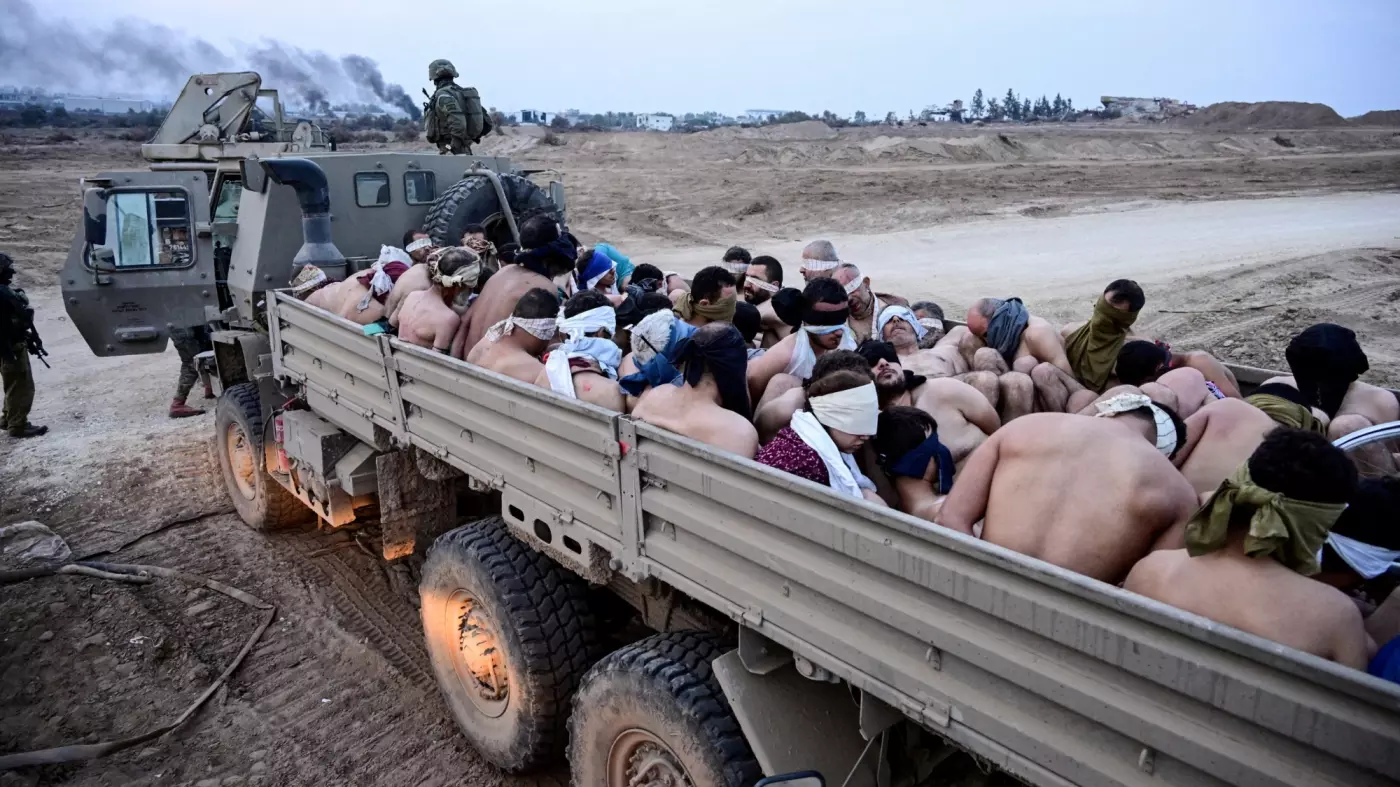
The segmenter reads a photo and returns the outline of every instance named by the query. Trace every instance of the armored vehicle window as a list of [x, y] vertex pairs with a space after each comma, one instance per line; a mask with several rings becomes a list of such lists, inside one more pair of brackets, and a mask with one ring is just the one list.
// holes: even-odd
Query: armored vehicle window
[[225, 180], [221, 186], [213, 217], [215, 222], [229, 222], [236, 221], [243, 187], [241, 182], [234, 180]]
[[106, 210], [108, 229], [106, 243], [97, 249], [98, 256], [118, 268], [162, 266], [181, 267], [190, 265], [193, 261], [194, 246], [192, 242], [188, 198], [183, 192], [119, 192], [108, 196]]
[[407, 204], [420, 205], [431, 204], [436, 198], [435, 173], [423, 171], [404, 172], [404, 184]]
[[372, 207], [387, 206], [390, 202], [390, 183], [389, 176], [384, 173], [357, 173], [354, 178], [356, 202], [359, 207]]

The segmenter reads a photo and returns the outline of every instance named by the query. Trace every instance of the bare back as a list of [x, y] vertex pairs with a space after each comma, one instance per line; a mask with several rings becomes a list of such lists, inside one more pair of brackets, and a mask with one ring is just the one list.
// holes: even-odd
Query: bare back
[[403, 300], [398, 314], [399, 324], [398, 337], [417, 346], [443, 351], [450, 349], [451, 344], [461, 320], [456, 313], [443, 302], [441, 291], [433, 288], [410, 292]]
[[1284, 645], [1361, 670], [1367, 669], [1371, 643], [1365, 631], [1359, 610], [1345, 594], [1326, 584], [1302, 576], [1269, 557], [1246, 558], [1241, 547], [1233, 543], [1219, 551], [1193, 558], [1184, 549], [1153, 552], [1134, 566], [1125, 583], [1125, 589]]
[[506, 337], [496, 342], [480, 342], [465, 360], [486, 369], [533, 385], [544, 369], [544, 364], [538, 359], [518, 347]]
[[1126, 424], [1068, 414], [1041, 413], [1021, 417], [1001, 428], [969, 457], [940, 515], [940, 524], [971, 533], [973, 523], [985, 518], [982, 539], [1107, 582], [1119, 582], [1136, 561], [1151, 551], [1157, 538], [1194, 513], [1198, 500], [1190, 485], [1155, 447]]
[[1198, 495], [1213, 491], [1226, 478], [1251, 456], [1267, 434], [1279, 425], [1262, 411], [1238, 399], [1212, 400], [1186, 420], [1187, 442], [1182, 448], [1176, 460], [1182, 474], [1192, 485]]
[[520, 298], [533, 288], [543, 288], [553, 292], [556, 288], [552, 281], [519, 265], [508, 265], [491, 277], [461, 323], [452, 347], [453, 357], [466, 358], [477, 345], [490, 327], [510, 316]]
[[952, 453], [955, 462], [960, 464], [994, 432], [1000, 427], [1000, 418], [985, 396], [968, 384], [951, 378], [930, 379], [914, 392], [913, 404], [933, 416], [938, 426], [939, 439]]
[[752, 424], [741, 416], [712, 402], [693, 395], [693, 390], [686, 386], [663, 385], [644, 392], [631, 413], [638, 419], [706, 444], [752, 459], [758, 449], [758, 435]]
[[385, 305], [371, 296], [365, 310], [359, 310], [359, 303], [370, 293], [370, 289], [359, 282], [358, 277], [352, 277], [343, 282], [338, 294], [339, 300], [337, 315], [361, 325], [368, 325], [377, 321], [385, 316]]
[[[572, 374], [575, 396], [578, 400], [590, 403], [613, 412], [626, 412], [627, 401], [624, 393], [617, 382], [600, 373], [591, 371], [576, 371]], [[553, 390], [547, 372], [542, 369], [534, 381], [534, 385]]]
[[408, 296], [412, 293], [429, 289], [432, 285], [427, 266], [423, 264], [415, 264], [399, 277], [386, 299], [385, 308], [390, 325], [397, 327], [400, 323], [399, 311]]

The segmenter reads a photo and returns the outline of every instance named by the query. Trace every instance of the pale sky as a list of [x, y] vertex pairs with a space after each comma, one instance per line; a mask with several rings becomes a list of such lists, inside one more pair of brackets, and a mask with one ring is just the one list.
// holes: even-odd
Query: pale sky
[[[635, 0], [538, 0], [532, 3], [480, 2], [237, 0], [205, 5], [173, 0], [72, 0], [62, 4], [39, 0], [32, 5], [42, 21], [69, 19], [78, 29], [104, 27], [123, 16], [148, 20], [196, 35], [229, 50], [267, 38], [333, 55], [362, 54], [379, 62], [387, 78], [419, 97], [430, 59], [448, 57], [489, 106], [520, 108], [734, 113], [749, 108], [900, 114], [969, 97], [980, 86], [988, 96], [1003, 96], [1009, 86], [1028, 98], [1061, 92], [1082, 108], [1097, 106], [1100, 95], [1167, 96], [1203, 105], [1222, 100], [1296, 100], [1328, 103], [1347, 117], [1373, 109], [1400, 109], [1400, 0], [1055, 0], [906, 0], [710, 0], [675, 3]], [[0, 29], [15, 7], [0, 0]], [[0, 84], [10, 78], [0, 51]]]

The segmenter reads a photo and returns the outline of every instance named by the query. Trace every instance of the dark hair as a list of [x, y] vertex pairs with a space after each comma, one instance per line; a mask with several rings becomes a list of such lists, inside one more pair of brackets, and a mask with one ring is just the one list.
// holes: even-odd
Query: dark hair
[[1116, 375], [1120, 382], [1127, 385], [1139, 386], [1144, 383], [1154, 381], [1160, 374], [1162, 365], [1167, 362], [1168, 354], [1167, 350], [1154, 342], [1143, 340], [1134, 340], [1125, 343], [1120, 350], [1116, 365]]
[[702, 269], [694, 276], [691, 287], [691, 296], [696, 303], [702, 300], [707, 300], [714, 303], [720, 299], [723, 288], [736, 286], [736, 279], [730, 271], [720, 266], [710, 266]]
[[485, 234], [485, 228], [480, 223], [474, 223], [466, 226], [463, 235], [471, 234]]
[[533, 288], [523, 295], [517, 303], [512, 313], [514, 317], [525, 319], [542, 319], [555, 317], [559, 310], [559, 302], [555, 292], [542, 288]]
[[438, 257], [438, 268], [441, 273], [451, 275], [475, 261], [479, 259], [475, 253], [462, 247], [448, 247], [441, 252]]
[[1256, 485], [1299, 501], [1334, 504], [1346, 503], [1356, 493], [1358, 473], [1355, 466], [1344, 452], [1321, 435], [1307, 430], [1279, 427], [1267, 435], [1248, 460], [1249, 471]]
[[665, 294], [660, 292], [652, 292], [642, 295], [637, 304], [639, 312], [644, 316], [651, 314], [658, 311], [668, 311], [673, 308], [673, 304], [669, 297]]
[[783, 323], [795, 328], [802, 326], [805, 307], [803, 291], [793, 288], [781, 288], [770, 300], [776, 315]]
[[868, 367], [872, 368], [882, 359], [895, 364], [900, 363], [896, 350], [891, 343], [878, 339], [866, 339], [859, 345], [856, 351], [867, 363]]
[[406, 231], [403, 237], [402, 244], [405, 248], [412, 243], [415, 235], [430, 235], [422, 230], [415, 230], [411, 229]]
[[664, 280], [664, 275], [662, 271], [654, 265], [647, 263], [643, 263], [635, 266], [630, 279], [635, 282], [651, 279], [660, 280]]
[[1145, 294], [1139, 284], [1133, 280], [1122, 279], [1111, 282], [1104, 292], [1105, 296], [1113, 293], [1128, 301], [1130, 310], [1135, 312], [1141, 310], [1145, 303]]
[[564, 317], [569, 318], [596, 308], [610, 306], [611, 302], [606, 295], [597, 290], [591, 289], [578, 292], [569, 298], [564, 305]]
[[1367, 479], [1360, 481], [1345, 510], [1338, 519], [1331, 532], [1368, 544], [1391, 550], [1400, 549], [1400, 528], [1396, 522], [1396, 511], [1400, 509], [1400, 478], [1391, 476]]
[[896, 406], [887, 409], [880, 413], [877, 433], [874, 438], [874, 445], [883, 465], [892, 465], [911, 451], [917, 448], [927, 439], [928, 435], [937, 431], [937, 423], [929, 413], [916, 407]]
[[848, 304], [848, 296], [842, 284], [829, 277], [821, 277], [808, 282], [803, 291], [804, 298], [809, 303]]
[[592, 261], [594, 254], [594, 250], [590, 247], [586, 247], [580, 252], [574, 265], [575, 272], [581, 276], [584, 271]]
[[781, 286], [783, 279], [783, 269], [781, 264], [776, 258], [766, 255], [762, 255], [753, 259], [750, 264], [753, 265], [760, 265], [764, 268], [768, 282]]
[[560, 231], [558, 222], [548, 215], [541, 214], [528, 218], [520, 227], [520, 245], [527, 249], [537, 248], [552, 242], [560, 237]]
[[743, 262], [746, 266], [752, 262], [752, 255], [745, 249], [739, 246], [735, 246], [728, 249], [722, 258], [723, 262]]
[[733, 320], [733, 324], [739, 331], [746, 343], [752, 343], [762, 328], [762, 319], [757, 307], [746, 301], [739, 301], [736, 305], [736, 310]]
[[803, 387], [810, 386], [811, 382], [839, 371], [852, 371], [864, 375], [868, 381], [873, 381], [873, 375], [867, 362], [857, 352], [842, 350], [825, 352], [814, 364], [812, 375]]
[[854, 369], [838, 369], [820, 378], [814, 377], [807, 386], [807, 394], [809, 402], [806, 408], [810, 409], [810, 399], [817, 397], [861, 387], [871, 383], [871, 377], [868, 368], [862, 372]]
[[916, 313], [921, 312], [926, 312], [930, 317], [942, 320], [944, 319], [944, 312], [941, 306], [931, 301], [919, 301], [913, 303], [910, 309]]
[[0, 252], [0, 270], [8, 269], [12, 269], [14, 265], [13, 257], [6, 253]]

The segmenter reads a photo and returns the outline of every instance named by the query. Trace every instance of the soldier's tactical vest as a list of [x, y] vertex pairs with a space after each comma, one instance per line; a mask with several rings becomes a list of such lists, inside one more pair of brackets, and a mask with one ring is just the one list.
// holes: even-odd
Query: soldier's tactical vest
[[485, 132], [485, 114], [481, 104], [478, 91], [471, 87], [464, 87], [451, 83], [440, 88], [435, 92], [429, 108], [424, 117], [426, 140], [432, 144], [449, 141], [446, 130], [439, 119], [436, 107], [438, 96], [445, 91], [450, 92], [464, 111], [466, 124], [466, 141], [477, 142]]

